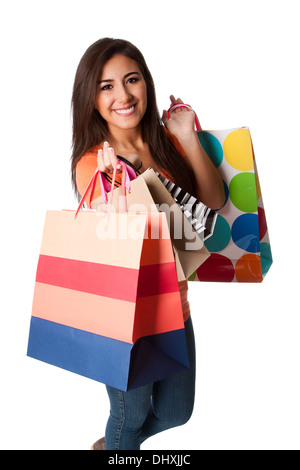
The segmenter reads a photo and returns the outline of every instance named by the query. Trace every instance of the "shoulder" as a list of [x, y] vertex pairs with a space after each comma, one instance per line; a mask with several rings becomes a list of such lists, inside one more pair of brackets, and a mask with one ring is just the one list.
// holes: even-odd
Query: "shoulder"
[[89, 182], [97, 168], [97, 158], [99, 146], [95, 146], [87, 151], [79, 160], [76, 166], [76, 182], [77, 188], [80, 194], [82, 194], [87, 186]]
[[81, 157], [76, 166], [76, 173], [78, 172], [80, 173], [88, 168], [92, 165], [98, 166], [97, 165], [97, 158], [99, 146], [95, 146], [90, 149]]
[[83, 154], [79, 161], [78, 160], [77, 167], [79, 164], [81, 165], [85, 162], [90, 158], [97, 158], [98, 150], [100, 147], [97, 145], [88, 150], [85, 154]]

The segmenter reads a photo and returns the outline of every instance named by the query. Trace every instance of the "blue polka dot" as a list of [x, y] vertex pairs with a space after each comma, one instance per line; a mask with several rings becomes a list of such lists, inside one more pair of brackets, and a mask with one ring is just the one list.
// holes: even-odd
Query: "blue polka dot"
[[216, 167], [219, 167], [222, 162], [223, 158], [223, 149], [221, 144], [217, 138], [211, 134], [207, 132], [199, 132], [198, 137], [203, 148], [212, 161]]
[[231, 233], [230, 226], [223, 216], [218, 215], [217, 218], [214, 230], [213, 235], [205, 241], [205, 245], [208, 251], [212, 253], [221, 251], [227, 246], [231, 238]]
[[223, 207], [227, 204], [229, 196], [229, 189], [225, 181], [223, 180], [224, 189], [225, 195], [225, 202], [223, 206]]
[[258, 215], [256, 214], [243, 214], [237, 218], [234, 222], [232, 226], [231, 232], [232, 238], [235, 244], [240, 248], [248, 252], [252, 253], [256, 253], [260, 252], [259, 234]]

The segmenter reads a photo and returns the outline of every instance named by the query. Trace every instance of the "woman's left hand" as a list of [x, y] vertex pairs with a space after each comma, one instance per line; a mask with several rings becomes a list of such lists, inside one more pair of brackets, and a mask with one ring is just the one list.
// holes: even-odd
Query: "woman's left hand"
[[[194, 124], [195, 122], [195, 117], [194, 113], [191, 109], [187, 108], [178, 108], [171, 112], [170, 119], [168, 119], [168, 113], [165, 109], [163, 112], [162, 119], [168, 131], [177, 137], [179, 140], [182, 135], [186, 136], [195, 132]], [[172, 94], [170, 97], [171, 105], [176, 104], [183, 104], [183, 102], [180, 98], [176, 99]]]
[[[168, 131], [177, 138], [186, 156], [185, 160], [190, 166], [194, 174], [196, 182], [196, 191], [195, 196], [201, 201], [209, 207], [213, 209], [219, 209], [223, 206], [225, 199], [224, 186], [223, 181], [218, 171], [204, 150], [198, 138], [197, 132], [195, 130], [195, 115], [192, 109], [186, 108], [176, 108], [171, 114], [170, 119], [168, 119], [168, 112], [164, 110], [162, 119]], [[182, 99], [175, 99], [173, 95], [170, 98], [172, 104], [183, 104]]]

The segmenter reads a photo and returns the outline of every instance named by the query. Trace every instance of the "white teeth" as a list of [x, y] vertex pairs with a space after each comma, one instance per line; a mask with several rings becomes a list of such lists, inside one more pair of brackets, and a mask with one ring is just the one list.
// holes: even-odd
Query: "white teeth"
[[131, 106], [133, 107], [127, 109], [123, 109], [115, 110], [116, 113], [121, 114], [128, 114], [132, 112], [134, 110], [135, 106]]

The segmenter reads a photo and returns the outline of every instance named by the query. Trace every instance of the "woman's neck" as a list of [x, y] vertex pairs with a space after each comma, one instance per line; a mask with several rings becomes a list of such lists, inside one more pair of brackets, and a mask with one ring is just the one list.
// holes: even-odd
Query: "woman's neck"
[[113, 147], [115, 150], [120, 149], [132, 151], [133, 149], [137, 151], [145, 146], [143, 141], [141, 129], [134, 128], [136, 129], [114, 129], [109, 131], [108, 141], [111, 147]]
[[110, 129], [110, 132], [108, 138], [109, 145], [115, 150], [116, 154], [122, 156], [126, 158], [137, 167], [140, 167], [140, 164], [142, 164], [142, 168], [141, 172], [150, 167], [154, 169], [155, 171], [159, 171], [159, 169], [151, 154], [149, 147], [147, 143], [143, 141], [141, 129], [134, 129], [125, 130], [121, 129]]

